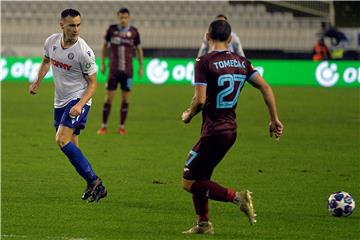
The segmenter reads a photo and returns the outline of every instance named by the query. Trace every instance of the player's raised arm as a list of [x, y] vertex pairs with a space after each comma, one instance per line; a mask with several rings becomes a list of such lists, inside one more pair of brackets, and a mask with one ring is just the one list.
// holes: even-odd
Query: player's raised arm
[[275, 99], [272, 89], [260, 75], [261, 74], [255, 74], [252, 78], [250, 82], [253, 86], [260, 90], [264, 98], [264, 100], [268, 108], [270, 116], [270, 120], [269, 127], [270, 136], [272, 137], [273, 133], [274, 133], [276, 139], [279, 139], [282, 134], [283, 128], [283, 124], [280, 122], [277, 111]]
[[48, 72], [50, 68], [50, 60], [48, 57], [44, 56], [41, 63], [37, 76], [37, 77], [33, 83], [29, 86], [29, 93], [33, 95], [36, 94], [42, 80]]
[[206, 85], [195, 85], [195, 91], [191, 104], [189, 108], [183, 112], [182, 117], [183, 122], [185, 123], [189, 123], [194, 116], [201, 111], [205, 104], [206, 98]]

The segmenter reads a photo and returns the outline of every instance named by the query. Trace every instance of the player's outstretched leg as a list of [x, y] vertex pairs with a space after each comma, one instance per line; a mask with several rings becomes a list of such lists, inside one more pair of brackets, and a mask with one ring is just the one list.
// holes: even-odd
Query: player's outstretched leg
[[252, 199], [252, 192], [251, 192], [248, 190], [244, 191], [236, 192], [236, 196], [233, 202], [237, 205], [238, 205], [240, 209], [248, 218], [250, 224], [252, 225], [256, 223], [256, 215], [255, 210], [253, 206]]

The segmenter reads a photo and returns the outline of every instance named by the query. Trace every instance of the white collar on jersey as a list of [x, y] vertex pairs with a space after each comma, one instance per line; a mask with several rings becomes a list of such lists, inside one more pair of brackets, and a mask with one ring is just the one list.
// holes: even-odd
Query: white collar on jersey
[[223, 49], [225, 50], [212, 50], [208, 53], [213, 52], [226, 52], [230, 50], [226, 49]]

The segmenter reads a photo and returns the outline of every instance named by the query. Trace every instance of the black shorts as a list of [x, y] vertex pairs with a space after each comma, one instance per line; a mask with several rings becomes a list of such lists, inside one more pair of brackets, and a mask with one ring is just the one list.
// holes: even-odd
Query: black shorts
[[202, 136], [189, 153], [188, 157], [186, 161], [183, 173], [183, 178], [190, 180], [210, 180], [212, 174], [214, 169], [234, 143], [236, 139], [236, 131], [227, 131], [220, 135], [210, 136]]
[[117, 85], [120, 84], [121, 89], [125, 91], [129, 91], [131, 90], [132, 82], [132, 77], [126, 74], [125, 72], [121, 71], [113, 71], [115, 72], [110, 72], [106, 86], [106, 89], [110, 91], [115, 90], [117, 89]]

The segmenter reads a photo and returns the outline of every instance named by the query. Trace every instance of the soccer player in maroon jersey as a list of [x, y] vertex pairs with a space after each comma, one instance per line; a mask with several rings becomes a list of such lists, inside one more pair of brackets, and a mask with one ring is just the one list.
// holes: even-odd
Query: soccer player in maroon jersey
[[246, 81], [258, 89], [262, 94], [269, 111], [270, 119], [269, 129], [270, 136], [275, 135], [276, 139], [280, 138], [283, 130], [283, 126], [278, 117], [273, 91], [247, 59], [232, 52], [228, 51], [228, 44], [231, 40], [231, 28], [228, 22], [223, 20], [215, 20], [210, 24], [207, 36], [212, 51], [196, 60], [195, 69], [195, 93], [190, 106], [182, 115], [183, 123], [189, 123], [194, 116], [201, 111], [203, 118], [201, 136], [190, 152], [183, 171], [182, 187], [192, 194], [193, 201], [198, 219], [196, 224], [192, 228], [182, 233], [189, 234], [195, 233], [214, 234], [214, 229], [208, 217], [208, 199], [233, 203], [239, 207], [241, 211], [245, 213], [251, 225], [255, 223], [256, 214], [253, 206], [251, 192], [247, 190], [237, 192], [210, 180], [214, 169], [234, 143], [236, 139], [236, 117], [235, 110], [240, 92]]
[[132, 61], [133, 49], [135, 48], [140, 67], [138, 74], [141, 79], [143, 72], [143, 51], [140, 45], [140, 35], [138, 31], [135, 27], [129, 25], [130, 13], [127, 8], [121, 8], [117, 13], [119, 24], [110, 25], [105, 36], [105, 42], [102, 49], [101, 62], [101, 70], [104, 74], [106, 70], [105, 60], [107, 48], [110, 48], [110, 71], [106, 87], [107, 93], [103, 107], [103, 112], [101, 128], [96, 132], [99, 134], [107, 134], [107, 127], [108, 119], [111, 109], [112, 103], [118, 83], [120, 84], [122, 92], [122, 99], [120, 111], [120, 122], [118, 132], [121, 136], [127, 134], [125, 127], [125, 121], [127, 116], [129, 105], [128, 101], [132, 83], [133, 69]]

